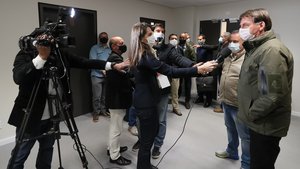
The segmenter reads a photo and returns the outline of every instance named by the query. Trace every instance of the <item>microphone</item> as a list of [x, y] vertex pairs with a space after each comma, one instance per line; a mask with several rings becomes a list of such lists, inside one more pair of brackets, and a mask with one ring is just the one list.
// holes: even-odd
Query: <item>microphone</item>
[[228, 57], [232, 52], [228, 47], [226, 47], [222, 49], [218, 55], [217, 59], [215, 61], [218, 63], [222, 63], [220, 62], [224, 61], [224, 59]]

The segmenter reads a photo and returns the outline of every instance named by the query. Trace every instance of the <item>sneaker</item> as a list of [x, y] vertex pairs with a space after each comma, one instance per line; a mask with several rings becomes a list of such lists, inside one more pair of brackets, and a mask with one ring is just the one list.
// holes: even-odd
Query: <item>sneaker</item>
[[160, 156], [161, 152], [158, 150], [161, 148], [154, 146], [153, 150], [152, 151], [152, 158], [154, 159], [158, 159]]
[[138, 136], [138, 130], [136, 126], [130, 126], [129, 125], [128, 130], [132, 135], [137, 136]]
[[227, 151], [219, 151], [215, 152], [215, 155], [220, 158], [228, 158], [234, 160], [239, 160], [239, 157], [238, 156], [234, 156], [230, 155]]
[[96, 112], [94, 115], [93, 113], [93, 122], [98, 122], [99, 120], [99, 116]]
[[215, 107], [213, 111], [217, 113], [223, 113], [223, 110], [222, 109], [219, 105]]
[[132, 150], [134, 152], [138, 151], [140, 146], [140, 141], [139, 140], [133, 145]]

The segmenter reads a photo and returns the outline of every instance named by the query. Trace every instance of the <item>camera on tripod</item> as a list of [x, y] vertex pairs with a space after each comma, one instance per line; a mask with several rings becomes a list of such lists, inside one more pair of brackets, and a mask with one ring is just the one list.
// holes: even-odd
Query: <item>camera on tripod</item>
[[75, 37], [71, 36], [67, 27], [67, 25], [65, 21], [66, 17], [69, 15], [69, 11], [67, 8], [61, 7], [60, 7], [58, 11], [58, 17], [56, 22], [52, 22], [48, 18], [40, 28], [36, 28], [32, 33], [28, 35], [22, 36], [19, 39], [19, 46], [21, 50], [27, 50], [25, 51], [34, 50], [36, 45], [38, 45], [48, 47], [57, 47], [64, 48], [75, 47]]

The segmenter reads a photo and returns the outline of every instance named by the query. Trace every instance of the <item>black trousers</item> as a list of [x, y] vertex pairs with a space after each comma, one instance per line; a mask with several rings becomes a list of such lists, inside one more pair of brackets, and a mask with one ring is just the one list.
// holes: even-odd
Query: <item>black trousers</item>
[[158, 128], [159, 124], [157, 109], [155, 108], [156, 109], [138, 110], [137, 111], [137, 115], [139, 119], [140, 127], [140, 139], [139, 137], [140, 142], [140, 146], [138, 154], [137, 169], [152, 169], [150, 161], [151, 155], [151, 148], [154, 142], [154, 140], [158, 132]]
[[268, 136], [260, 134], [250, 129], [250, 169], [275, 169], [274, 165], [280, 151], [279, 143], [281, 139], [281, 137]]
[[181, 96], [182, 88], [183, 82], [184, 84], [185, 100], [185, 102], [189, 102], [191, 98], [191, 86], [192, 82], [191, 81], [191, 77], [188, 77], [184, 78], [180, 78], [179, 92], [177, 93], [179, 93], [179, 97]]

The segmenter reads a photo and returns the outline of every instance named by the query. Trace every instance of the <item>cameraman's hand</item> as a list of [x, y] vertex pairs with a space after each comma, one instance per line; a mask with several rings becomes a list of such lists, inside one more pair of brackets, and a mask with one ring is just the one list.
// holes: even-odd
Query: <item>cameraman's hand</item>
[[197, 67], [198, 71], [198, 74], [202, 74], [204, 75], [210, 73], [208, 72], [212, 72], [217, 66], [219, 64], [215, 61], [210, 61], [206, 62], [203, 64]]
[[49, 56], [51, 51], [51, 47], [47, 47], [38, 45], [36, 45], [36, 47], [40, 57], [44, 60], [48, 60], [47, 59]]

